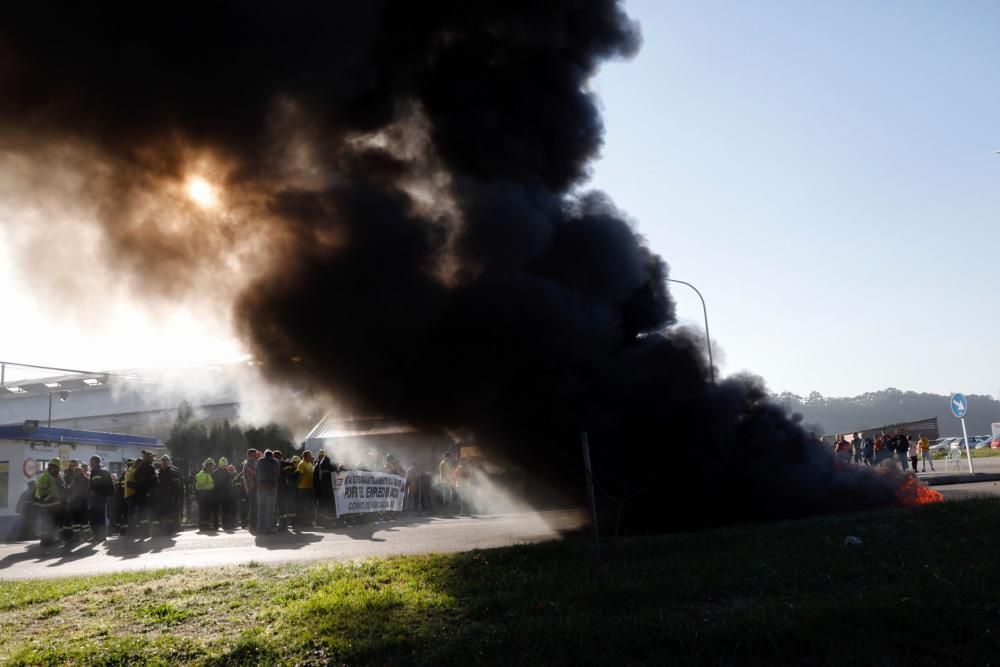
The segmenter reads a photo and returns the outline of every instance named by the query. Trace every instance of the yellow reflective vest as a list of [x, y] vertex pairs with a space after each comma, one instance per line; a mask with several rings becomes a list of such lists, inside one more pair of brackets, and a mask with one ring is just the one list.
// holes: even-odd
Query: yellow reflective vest
[[214, 489], [214, 481], [211, 474], [203, 468], [195, 475], [195, 487], [196, 491], [209, 491]]
[[129, 498], [137, 493], [137, 489], [131, 487], [134, 487], [136, 465], [134, 465], [127, 470], [124, 479], [124, 497]]
[[59, 486], [55, 478], [46, 470], [39, 477], [36, 484], [34, 499], [40, 504], [47, 505], [57, 504], [60, 499], [60, 495]]

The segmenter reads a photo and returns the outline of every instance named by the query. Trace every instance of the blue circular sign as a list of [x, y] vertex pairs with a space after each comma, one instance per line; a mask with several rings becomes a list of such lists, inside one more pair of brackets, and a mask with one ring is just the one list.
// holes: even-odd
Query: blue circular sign
[[968, 401], [964, 394], [956, 393], [951, 398], [950, 408], [953, 415], [957, 418], [963, 418], [968, 413]]

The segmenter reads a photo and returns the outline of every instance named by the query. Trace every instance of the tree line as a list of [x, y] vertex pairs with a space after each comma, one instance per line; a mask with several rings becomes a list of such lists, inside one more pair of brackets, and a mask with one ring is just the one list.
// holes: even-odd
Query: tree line
[[208, 424], [196, 417], [194, 410], [187, 401], [183, 401], [178, 408], [178, 413], [165, 444], [176, 466], [189, 476], [200, 468], [203, 460], [208, 457], [215, 459], [222, 457], [237, 466], [245, 459], [247, 449], [254, 448], [260, 451], [278, 449], [290, 455], [299, 451], [300, 446], [295, 443], [290, 431], [285, 427], [272, 423], [262, 427], [244, 428], [227, 420], [219, 423]]
[[[819, 434], [832, 434], [876, 427], [887, 424], [914, 421], [937, 417], [941, 436], [961, 436], [961, 423], [950, 412], [950, 396], [931, 393], [921, 393], [891, 388], [852, 397], [826, 397], [815, 391], [804, 397], [789, 392], [773, 395], [774, 400], [783, 405], [792, 413], [800, 413], [805, 427]], [[1000, 402], [990, 395], [968, 395], [969, 407], [966, 423], [969, 435], [991, 434], [991, 423], [1000, 421]]]

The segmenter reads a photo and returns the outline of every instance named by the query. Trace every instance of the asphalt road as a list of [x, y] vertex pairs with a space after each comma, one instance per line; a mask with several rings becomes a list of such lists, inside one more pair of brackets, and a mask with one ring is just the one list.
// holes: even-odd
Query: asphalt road
[[188, 530], [172, 538], [161, 536], [137, 542], [113, 537], [96, 547], [86, 542], [68, 551], [60, 546], [42, 549], [36, 542], [0, 544], [0, 580], [39, 578], [110, 573], [119, 571], [176, 567], [207, 567], [255, 562], [268, 564], [320, 560], [344, 560], [406, 554], [454, 552], [558, 539], [562, 534], [587, 524], [585, 515], [576, 511], [552, 511], [547, 512], [461, 517], [410, 517], [332, 530], [321, 529], [256, 537], [244, 530], [207, 535]]
[[[930, 479], [936, 476], [951, 474], [959, 472], [963, 474], [968, 473], [968, 461], [963, 453], [961, 460], [957, 462], [953, 460], [945, 459], [934, 460], [933, 464], [936, 471], [931, 472], [929, 468], [926, 473], [918, 473], [918, 477]], [[1000, 456], [988, 457], [973, 458], [974, 473], [1000, 473]], [[918, 463], [918, 471], [922, 469], [922, 463]]]
[[936, 491], [940, 492], [944, 496], [945, 500], [959, 500], [977, 497], [996, 497], [1000, 496], [1000, 482], [995, 481], [941, 485], [931, 487]]

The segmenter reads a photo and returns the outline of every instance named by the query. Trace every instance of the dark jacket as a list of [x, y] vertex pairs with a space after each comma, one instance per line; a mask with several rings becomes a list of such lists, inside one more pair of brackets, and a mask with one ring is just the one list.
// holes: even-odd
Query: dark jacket
[[89, 494], [89, 481], [82, 473], [74, 475], [68, 486], [68, 495], [71, 500], [77, 503], [87, 502]]
[[214, 491], [217, 498], [228, 498], [232, 496], [233, 492], [233, 475], [227, 470], [221, 467], [217, 467], [211, 474], [214, 482]]
[[137, 465], [135, 470], [133, 484], [138, 496], [138, 500], [142, 502], [149, 501], [156, 490], [157, 479], [155, 470], [151, 462], [143, 461]]
[[158, 479], [158, 494], [161, 504], [169, 506], [180, 502], [183, 497], [183, 481], [182, 476], [178, 469], [172, 465], [168, 467], [160, 469]]
[[324, 456], [320, 462], [314, 467], [313, 474], [313, 486], [315, 498], [323, 499], [332, 497], [333, 493], [333, 480], [336, 474], [337, 467], [328, 456]]
[[262, 488], [266, 490], [272, 490], [277, 488], [279, 480], [280, 469], [278, 461], [272, 457], [263, 456], [256, 461], [255, 472], [255, 478], [256, 488]]
[[865, 438], [863, 444], [863, 456], [870, 457], [874, 454], [874, 443], [873, 439], [869, 438]]
[[[284, 460], [281, 464], [279, 476], [279, 493], [291, 496], [295, 495], [297, 491], [298, 473], [295, 465], [289, 460]], [[258, 483], [261, 481], [258, 475]]]
[[110, 471], [103, 468], [92, 469], [88, 490], [90, 498], [98, 502], [102, 502], [115, 493], [114, 483], [112, 479]]

